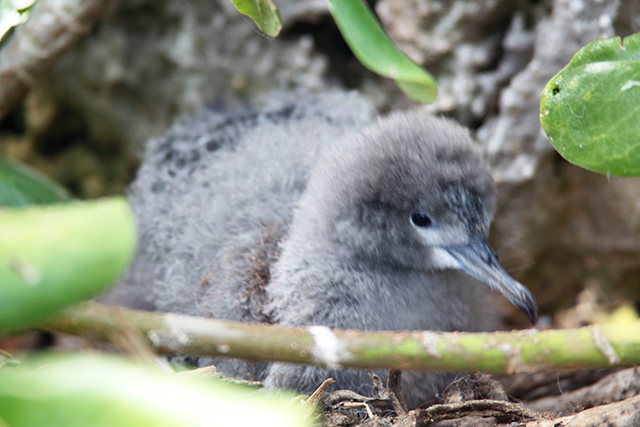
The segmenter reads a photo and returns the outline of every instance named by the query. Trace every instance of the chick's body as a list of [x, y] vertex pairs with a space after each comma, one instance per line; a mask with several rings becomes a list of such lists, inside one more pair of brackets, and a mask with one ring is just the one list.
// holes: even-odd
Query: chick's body
[[[498, 326], [489, 288], [470, 276], [480, 279], [518, 304], [522, 298], [530, 309], [532, 300], [510, 281], [506, 291], [486, 278], [499, 270], [495, 256], [484, 242], [495, 208], [495, 196], [488, 166], [464, 129], [454, 123], [418, 112], [396, 113], [369, 126], [372, 108], [356, 95], [333, 94], [267, 109], [265, 113], [240, 115], [235, 118], [211, 111], [174, 127], [167, 136], [151, 143], [130, 197], [141, 227], [141, 251], [131, 272], [110, 299], [140, 307], [233, 320], [273, 322], [289, 326], [319, 325], [366, 330], [487, 330]], [[248, 363], [231, 360], [216, 360], [217, 367], [228, 375], [264, 379], [267, 386], [291, 388], [310, 393], [329, 375], [337, 380], [337, 386], [367, 393], [371, 381], [365, 372], [354, 370], [331, 370], [280, 363]], [[402, 384], [411, 407], [433, 397], [448, 378], [441, 374], [405, 373]], [[478, 260], [491, 266], [487, 273], [477, 269]]]

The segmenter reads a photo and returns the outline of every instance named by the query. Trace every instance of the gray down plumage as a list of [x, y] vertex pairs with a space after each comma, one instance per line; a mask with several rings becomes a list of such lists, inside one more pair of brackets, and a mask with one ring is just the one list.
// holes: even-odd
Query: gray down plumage
[[[130, 272], [108, 300], [142, 308], [253, 322], [271, 322], [294, 326], [316, 325], [371, 330], [431, 329], [480, 331], [498, 326], [490, 289], [476, 280], [481, 280], [535, 318], [535, 302], [529, 293], [503, 271], [485, 240], [497, 204], [489, 169], [467, 131], [455, 123], [419, 112], [395, 113], [372, 124], [372, 106], [358, 95], [336, 93], [290, 101], [273, 101], [261, 112], [227, 113], [211, 110], [179, 122], [163, 137], [150, 142], [130, 197], [141, 231], [140, 251]], [[311, 393], [328, 375], [337, 380], [337, 386], [366, 393], [370, 387], [369, 375], [357, 370], [330, 370], [280, 363], [258, 364], [216, 359], [217, 368], [228, 375], [264, 379], [267, 387], [285, 387]], [[450, 377], [441, 374], [405, 373], [402, 383], [411, 407], [433, 397]]]
[[[369, 123], [373, 115], [372, 105], [355, 94], [337, 94], [309, 97], [301, 101], [286, 97], [272, 101], [260, 112], [249, 110], [232, 113], [206, 108], [196, 116], [182, 118], [162, 137], [148, 141], [141, 167], [128, 193], [138, 223], [140, 236], [139, 251], [130, 271], [108, 301], [114, 301], [133, 307], [237, 320], [254, 319], [248, 291], [261, 284], [276, 253], [277, 243], [286, 232], [295, 203], [304, 189], [308, 176], [321, 148], [342, 136]], [[245, 306], [235, 304], [244, 299]]]

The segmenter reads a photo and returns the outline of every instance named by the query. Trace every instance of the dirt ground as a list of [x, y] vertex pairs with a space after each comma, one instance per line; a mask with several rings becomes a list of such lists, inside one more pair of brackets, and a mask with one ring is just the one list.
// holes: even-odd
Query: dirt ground
[[581, 371], [504, 377], [497, 380], [486, 374], [473, 374], [462, 377], [448, 387], [444, 394], [444, 402], [409, 411], [405, 409], [400, 390], [391, 383], [382, 388], [379, 398], [362, 397], [352, 392], [341, 391], [310, 397], [318, 400], [324, 411], [323, 425], [328, 427], [339, 426], [438, 426], [442, 427], [485, 426], [552, 426], [556, 427], [617, 426], [640, 426], [640, 397], [636, 395], [640, 389], [640, 368], [630, 368], [614, 372], [596, 371]]

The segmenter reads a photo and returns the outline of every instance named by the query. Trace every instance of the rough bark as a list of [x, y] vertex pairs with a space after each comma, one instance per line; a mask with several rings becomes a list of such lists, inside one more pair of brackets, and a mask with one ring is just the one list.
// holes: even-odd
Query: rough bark
[[23, 100], [30, 88], [38, 82], [46, 73], [50, 71], [56, 60], [60, 57], [91, 30], [107, 4], [109, 0], [41, 0], [32, 9], [30, 19], [24, 24], [18, 27], [12, 37], [0, 51], [0, 120]]

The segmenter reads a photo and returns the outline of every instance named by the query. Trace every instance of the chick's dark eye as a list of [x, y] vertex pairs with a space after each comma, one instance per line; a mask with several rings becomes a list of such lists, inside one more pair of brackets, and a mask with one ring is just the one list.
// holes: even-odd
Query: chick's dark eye
[[422, 211], [417, 211], [412, 214], [410, 218], [412, 223], [416, 226], [419, 227], [428, 227], [432, 225], [432, 221], [430, 217], [425, 213]]

